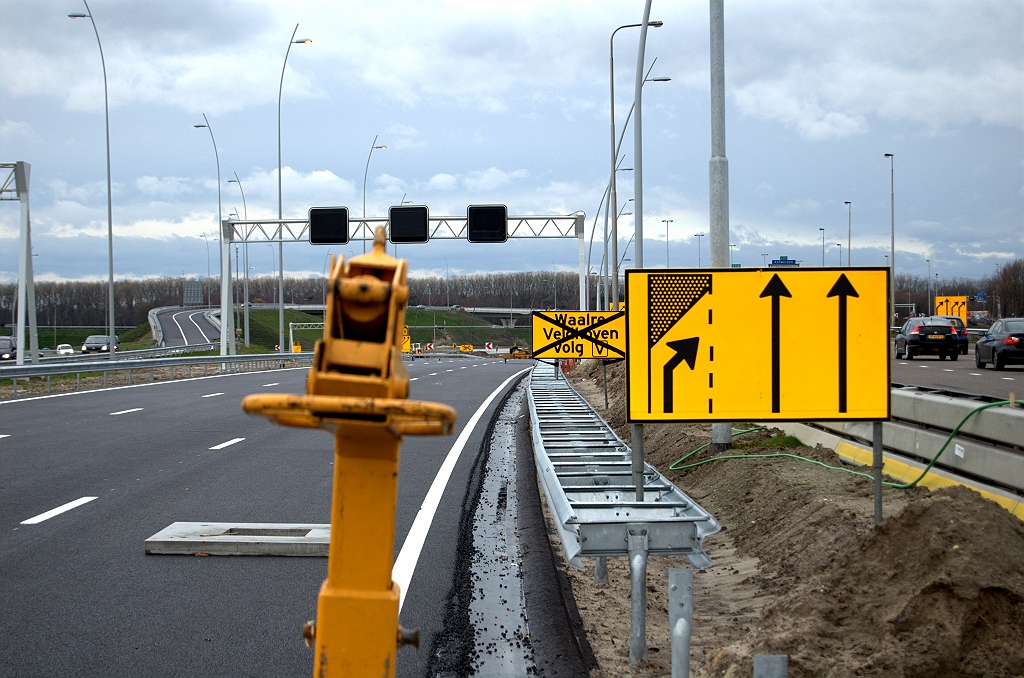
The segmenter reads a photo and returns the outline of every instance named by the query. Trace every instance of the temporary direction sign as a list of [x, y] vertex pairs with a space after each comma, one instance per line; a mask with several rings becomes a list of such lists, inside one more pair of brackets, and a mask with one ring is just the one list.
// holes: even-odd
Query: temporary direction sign
[[625, 311], [588, 311], [578, 312], [534, 311], [533, 318], [532, 345], [534, 345], [533, 358], [588, 358], [621, 359], [625, 357]]
[[627, 321], [627, 416], [630, 421], [767, 421], [880, 420], [889, 418], [888, 268], [835, 268], [747, 269], [635, 269], [626, 271], [626, 298], [631, 311]]
[[411, 353], [411, 338], [408, 329], [407, 325], [403, 327], [402, 347], [401, 349], [402, 353]]
[[960, 317], [966, 325], [968, 315], [967, 310], [967, 302], [968, 300], [966, 296], [935, 296], [935, 315], [941, 315], [950, 316], [955, 315]]

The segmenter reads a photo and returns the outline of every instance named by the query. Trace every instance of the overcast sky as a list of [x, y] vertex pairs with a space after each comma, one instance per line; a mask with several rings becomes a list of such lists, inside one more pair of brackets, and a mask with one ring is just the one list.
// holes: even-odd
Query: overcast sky
[[[241, 178], [249, 217], [277, 217], [277, 95], [282, 62], [293, 29], [313, 43], [293, 46], [285, 75], [282, 109], [284, 215], [303, 218], [311, 205], [347, 205], [360, 215], [366, 157], [375, 135], [388, 149], [373, 152], [366, 188], [367, 216], [382, 216], [403, 198], [429, 206], [432, 214], [464, 215], [467, 204], [506, 203], [511, 214], [587, 214], [588, 237], [609, 176], [608, 40], [616, 26], [641, 21], [644, 2], [243, 2], [94, 0], [91, 6], [105, 51], [109, 90], [116, 276], [206, 275], [206, 245], [200, 236], [217, 232], [216, 164], [208, 131], [192, 127], [207, 115], [218, 140], [225, 214], [244, 209], [233, 174]], [[998, 264], [1024, 255], [1024, 4], [1020, 0], [923, 2], [725, 0], [726, 120], [734, 261], [748, 267], [783, 255], [819, 266], [825, 229], [825, 263], [846, 262], [847, 206], [852, 201], [853, 265], [883, 265], [889, 249], [890, 153], [895, 154], [896, 271], [925, 274], [927, 258], [940, 277], [989, 275]], [[32, 164], [31, 203], [36, 279], [105, 279], [107, 267], [103, 83], [99, 53], [89, 20], [66, 17], [85, 8], [73, 0], [5, 0], [0, 24], [0, 157]], [[646, 63], [672, 82], [647, 84], [644, 91], [645, 264], [666, 264], [665, 218], [672, 266], [697, 266], [699, 232], [707, 232], [710, 141], [708, 3], [655, 0], [651, 16], [665, 26], [649, 33]], [[576, 270], [577, 244], [572, 240], [530, 240], [500, 246], [441, 241], [401, 248], [417, 275], [507, 270]], [[632, 101], [639, 29], [623, 29], [616, 38], [616, 119], [621, 129]], [[0, 282], [17, 280], [18, 203], [0, 203]], [[288, 275], [321, 275], [328, 248], [294, 243], [285, 247], [284, 268]], [[261, 244], [250, 249], [252, 274], [271, 273], [273, 248]], [[633, 196], [632, 172], [621, 172], [619, 209]], [[622, 217], [620, 252], [634, 229], [632, 217]], [[625, 168], [633, 165], [631, 129], [622, 147]], [[703, 237], [701, 262], [708, 264], [708, 239]]]

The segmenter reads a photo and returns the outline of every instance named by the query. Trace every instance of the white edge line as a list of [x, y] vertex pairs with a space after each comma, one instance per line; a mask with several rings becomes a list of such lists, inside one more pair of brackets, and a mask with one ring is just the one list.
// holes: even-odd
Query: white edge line
[[215, 397], [217, 396], [224, 395], [224, 392], [218, 392], [214, 393], [208, 394], [200, 396], [203, 398]]
[[110, 413], [110, 416], [116, 416], [124, 414], [131, 413], [143, 410], [145, 408], [140, 407], [114, 412]]
[[470, 418], [452, 447], [437, 473], [420, 507], [393, 566], [392, 579], [400, 588], [399, 612], [403, 606], [409, 584], [411, 580], [433, 519], [454, 468], [477, 424], [493, 400], [505, 389], [507, 385], [531, 368], [527, 368], [516, 373], [509, 377], [489, 395]]
[[262, 387], [268, 387], [280, 385], [280, 383], [278, 382], [272, 382], [274, 383], [263, 384]]
[[0, 434], [0, 439], [8, 437], [10, 437], [10, 434]]
[[206, 379], [214, 379], [230, 377], [249, 376], [255, 374], [300, 370], [309, 371], [308, 367], [296, 367], [292, 368], [279, 368], [253, 371], [249, 372], [231, 372], [223, 374], [197, 376], [164, 381], [150, 382], [139, 384], [126, 385], [55, 393], [37, 396], [0, 399], [0, 407], [7, 405], [46, 399], [88, 394], [104, 393], [117, 390], [151, 387], [156, 387], [171, 384], [177, 384], [184, 381], [194, 381]]
[[96, 497], [83, 497], [55, 508], [31, 518], [20, 522], [24, 525], [36, 524], [89, 502], [98, 498]]
[[207, 449], [211, 450], [219, 450], [245, 440], [245, 438], [235, 438], [230, 440]]

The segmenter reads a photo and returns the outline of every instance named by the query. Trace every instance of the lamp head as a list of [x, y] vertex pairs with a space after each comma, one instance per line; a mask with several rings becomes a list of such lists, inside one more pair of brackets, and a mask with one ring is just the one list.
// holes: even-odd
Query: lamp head
[[234, 179], [230, 179], [229, 178], [228, 183], [239, 183], [238, 180]]
[[312, 40], [307, 38], [305, 39], [292, 40], [293, 44], [311, 44]]
[[851, 205], [851, 201], [844, 201], [844, 204], [849, 205]]
[[894, 155], [890, 153], [886, 153], [885, 155], [884, 153], [884, 157], [888, 158], [892, 158], [893, 156]]
[[374, 148], [379, 149], [385, 149], [388, 147], [385, 145], [380, 145], [378, 146], [374, 146]]
[[205, 124], [195, 124], [194, 127], [197, 128], [204, 128], [209, 127]]
[[657, 21], [649, 21], [647, 26], [651, 27], [658, 28], [663, 26], [663, 22], [659, 20], [655, 20]]
[[659, 77], [650, 78], [644, 81], [647, 82], [666, 82], [671, 81], [671, 77], [661, 76], [657, 76]]
[[80, 18], [87, 18], [91, 15], [83, 13], [82, 13], [72, 13], [67, 15], [68, 17], [73, 19]]

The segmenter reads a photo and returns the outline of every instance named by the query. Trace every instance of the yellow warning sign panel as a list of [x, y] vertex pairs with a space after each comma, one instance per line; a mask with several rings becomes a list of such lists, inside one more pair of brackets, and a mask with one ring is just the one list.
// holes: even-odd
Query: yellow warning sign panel
[[967, 310], [967, 302], [968, 300], [966, 296], [935, 296], [935, 315], [950, 316], [959, 316], [966, 325], [968, 315]]
[[625, 311], [614, 312], [590, 311], [578, 312], [534, 311], [533, 316], [532, 344], [534, 358], [582, 358], [621, 359], [625, 357], [626, 338]]
[[627, 319], [627, 414], [629, 421], [789, 421], [889, 419], [888, 268], [729, 269], [639, 269], [626, 271], [626, 297], [631, 312]]
[[402, 336], [402, 347], [401, 349], [402, 353], [411, 353], [411, 337], [407, 333]]

